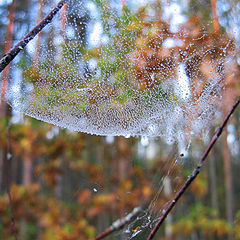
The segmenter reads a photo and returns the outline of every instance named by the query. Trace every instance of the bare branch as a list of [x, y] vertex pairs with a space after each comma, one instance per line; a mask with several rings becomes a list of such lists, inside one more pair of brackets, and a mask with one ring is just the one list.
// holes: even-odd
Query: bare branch
[[104, 238], [111, 234], [113, 232], [123, 228], [123, 227], [129, 223], [138, 215], [141, 210], [141, 207], [137, 207], [133, 209], [133, 211], [123, 218], [116, 221], [107, 229], [102, 233], [97, 236], [94, 240], [99, 240]]
[[11, 194], [10, 187], [9, 185], [7, 188], [7, 193], [9, 201], [10, 212], [11, 216], [11, 225], [12, 231], [14, 235], [14, 239], [17, 240], [18, 240], [17, 234], [16, 223], [15, 225], [15, 220], [13, 212], [13, 207]]
[[176, 195], [175, 197], [168, 206], [165, 212], [160, 218], [150, 233], [147, 239], [148, 240], [154, 239], [153, 238], [164, 221], [177, 202], [190, 185], [198, 175], [200, 172], [204, 162], [206, 159], [209, 153], [220, 136], [223, 130], [226, 125], [232, 114], [240, 103], [240, 95], [237, 100], [219, 128], [218, 129], [212, 139], [207, 148], [203, 154], [197, 165], [193, 171], [191, 175], [188, 176], [188, 178], [183, 185]]
[[8, 197], [10, 210], [11, 222], [11, 228], [12, 232], [14, 235], [14, 240], [18, 240], [17, 234], [17, 230], [15, 222], [14, 214], [13, 210], [13, 206], [11, 192], [11, 166], [12, 158], [10, 148], [10, 122], [8, 116], [7, 117], [7, 153], [6, 151], [7, 157], [7, 170], [8, 174], [7, 178], [6, 189]]
[[4, 55], [0, 61], [0, 72], [2, 72], [5, 68], [16, 56], [20, 51], [24, 49], [27, 44], [47, 25], [51, 22], [53, 18], [68, 0], [61, 0], [53, 10], [38, 24], [28, 33], [26, 34], [24, 38], [17, 43], [11, 50]]

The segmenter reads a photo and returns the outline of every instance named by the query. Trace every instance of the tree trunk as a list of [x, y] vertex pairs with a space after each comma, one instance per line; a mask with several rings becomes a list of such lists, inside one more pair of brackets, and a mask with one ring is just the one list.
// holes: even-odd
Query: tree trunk
[[219, 33], [220, 29], [220, 27], [217, 11], [217, 0], [211, 0], [212, 16], [213, 22], [213, 26], [216, 33]]
[[[219, 208], [218, 202], [217, 189], [217, 182], [216, 165], [216, 155], [217, 157], [216, 150], [216, 146], [214, 150], [213, 148], [211, 155], [210, 153], [209, 168], [209, 177], [210, 187], [209, 185], [210, 192], [211, 204], [212, 208], [218, 210]], [[211, 137], [212, 136], [214, 135], [214, 130], [215, 129], [211, 128], [210, 133]]]
[[217, 188], [217, 182], [216, 167], [216, 163], [215, 154], [211, 154], [210, 158], [211, 158], [209, 162], [209, 169], [210, 187], [211, 204], [212, 208], [213, 208], [217, 210], [219, 209], [218, 203]]
[[[15, 0], [13, 0], [9, 7], [9, 17], [8, 15], [9, 22], [7, 26], [6, 38], [5, 40], [4, 53], [6, 53], [11, 49], [13, 37], [14, 22], [15, 8]], [[3, 71], [2, 75], [1, 84], [1, 102], [0, 117], [5, 115], [6, 104], [5, 101], [5, 96], [7, 89], [7, 85], [9, 74], [10, 68], [9, 64]]]
[[31, 155], [27, 152], [28, 153], [24, 154], [23, 163], [23, 185], [26, 186], [31, 184], [32, 180], [32, 162]]
[[61, 34], [64, 41], [65, 38], [65, 33], [67, 21], [67, 2], [62, 8], [60, 14], [61, 12]]
[[[39, 63], [40, 59], [40, 41], [42, 33], [41, 31], [37, 36], [36, 46], [35, 48], [35, 52], [33, 58], [33, 62], [35, 65], [37, 67]], [[38, 24], [41, 20], [43, 16], [43, 1], [41, 0], [38, 1], [39, 7], [39, 9], [37, 18], [37, 22]]]
[[[172, 192], [171, 180], [169, 176], [168, 175], [164, 178], [163, 183], [164, 189], [164, 193], [167, 198], [171, 196]], [[172, 214], [169, 214], [165, 221], [166, 222], [165, 233], [166, 238], [169, 238], [169, 240], [172, 236], [172, 226], [171, 228], [172, 220]]]
[[[233, 210], [233, 196], [232, 181], [231, 162], [231, 158], [228, 146], [227, 139], [227, 132], [226, 129], [223, 133], [223, 149], [224, 167], [225, 182], [226, 196], [226, 216], [228, 221], [232, 226], [234, 221]], [[229, 235], [228, 239], [230, 240], [234, 239], [232, 235]]]
[[[11, 112], [9, 109], [8, 105], [6, 103], [5, 98], [6, 90], [7, 92], [9, 74], [10, 70], [9, 66], [7, 66], [4, 70], [2, 74], [2, 76], [0, 90], [1, 95], [0, 100], [0, 118], [10, 118]], [[8, 183], [9, 179], [9, 175], [11, 171], [10, 168], [8, 160], [8, 144], [6, 143], [5, 147], [1, 151], [1, 157], [0, 161], [1, 161], [0, 165], [2, 168], [2, 172], [0, 188], [0, 193], [4, 189], [5, 189]], [[15, 8], [15, 0], [13, 0], [9, 7], [9, 17], [8, 15], [9, 22], [7, 26], [7, 30], [6, 35], [4, 50], [5, 53], [9, 51], [12, 45], [13, 35], [14, 22]]]

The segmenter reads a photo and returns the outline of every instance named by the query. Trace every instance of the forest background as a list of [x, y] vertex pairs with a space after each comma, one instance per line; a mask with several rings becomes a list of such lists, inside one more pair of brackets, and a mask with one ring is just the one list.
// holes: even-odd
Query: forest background
[[[177, 142], [169, 145], [164, 138], [130, 137], [103, 137], [74, 132], [35, 120], [14, 111], [6, 103], [3, 96], [7, 89], [11, 89], [16, 78], [27, 78], [34, 82], [35, 75], [26, 70], [31, 64], [40, 62], [43, 49], [41, 45], [52, 47], [48, 42], [54, 42], [53, 39], [62, 36], [71, 17], [67, 17], [68, 8], [64, 7], [58, 17], [62, 30], [57, 26], [52, 26], [41, 32], [30, 47], [25, 49], [23, 54], [18, 58], [12, 68], [7, 67], [1, 74], [0, 149], [0, 239], [14, 239], [10, 206], [7, 191], [7, 187], [11, 178], [11, 190], [13, 211], [16, 224], [16, 229], [19, 239], [66, 239], [70, 240], [81, 239], [92, 239], [107, 228], [116, 220], [122, 218], [139, 206], [146, 210], [158, 192], [159, 194], [151, 208], [151, 216], [159, 216], [159, 209], [163, 210], [189, 174], [194, 164], [200, 157], [213, 133], [230, 108], [239, 93], [239, 62], [236, 53], [236, 60], [230, 71], [224, 75], [225, 88], [222, 94], [221, 102], [216, 110], [219, 114], [218, 119], [213, 119], [205, 136], [193, 136], [190, 148], [184, 148]], [[238, 177], [240, 169], [239, 156], [239, 132], [239, 109], [231, 119], [221, 138], [211, 153], [208, 161], [201, 174], [192, 185], [181, 201], [167, 219], [156, 237], [156, 239], [240, 239], [240, 184]], [[182, 26], [189, 30], [189, 42], [191, 42], [191, 34], [200, 34], [201, 30], [200, 25], [207, 26], [208, 38], [202, 39], [208, 44], [213, 39], [223, 38], [230, 39], [233, 35], [237, 46], [239, 39], [238, 14], [240, 10], [239, 1], [189, 0], [175, 3], [181, 7], [185, 20]], [[0, 52], [2, 56], [50, 10], [56, 2], [52, 1], [31, 0], [7, 1], [1, 0], [0, 5]], [[80, 19], [77, 29], [83, 45], [88, 45], [91, 19], [90, 10], [86, 10], [89, 3], [96, 6], [107, 20], [106, 5], [108, 10], [112, 5], [119, 5], [123, 15], [132, 7], [131, 2], [123, 1], [74, 1], [76, 5], [85, 10]], [[108, 237], [107, 239], [126, 238], [126, 228], [138, 239], [146, 239], [150, 228], [141, 229], [144, 224], [140, 220], [138, 224], [130, 225]], [[155, 0], [151, 2], [157, 21], [165, 22], [162, 18], [165, 6], [173, 4]], [[147, 6], [136, 7], [139, 1], [134, 7], [142, 20], [146, 17]], [[147, 78], [140, 78], [139, 83], [140, 88], [148, 88], [150, 83]], [[216, 50], [223, 42], [216, 40]], [[194, 70], [189, 63], [189, 77]], [[51, 51], [57, 55], [57, 47]], [[142, 24], [141, 28], [146, 29], [147, 25]], [[218, 59], [220, 52], [214, 56]]]

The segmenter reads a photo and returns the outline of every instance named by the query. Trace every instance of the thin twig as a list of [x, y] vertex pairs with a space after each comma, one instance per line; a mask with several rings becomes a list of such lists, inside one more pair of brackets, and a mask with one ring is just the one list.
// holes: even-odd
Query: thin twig
[[107, 229], [96, 237], [95, 238], [94, 240], [99, 240], [104, 238], [111, 234], [113, 232], [121, 229], [126, 225], [132, 221], [140, 212], [141, 211], [141, 207], [137, 207], [133, 209], [133, 211], [123, 218], [116, 221]]
[[202, 156], [192, 173], [185, 182], [184, 184], [178, 192], [175, 197], [168, 206], [166, 210], [162, 216], [160, 218], [150, 233], [147, 239], [148, 240], [154, 239], [153, 238], [164, 221], [177, 202], [183, 194], [193, 181], [198, 175], [199, 174], [204, 162], [206, 159], [209, 153], [220, 136], [223, 130], [232, 114], [240, 103], [240, 95], [237, 100], [219, 128], [217, 130], [211, 141]]
[[8, 173], [7, 180], [6, 189], [8, 197], [10, 210], [11, 220], [11, 228], [14, 235], [14, 239], [17, 240], [18, 240], [17, 235], [17, 230], [16, 226], [15, 221], [13, 210], [13, 207], [11, 193], [10, 187], [11, 189], [11, 163], [12, 157], [10, 151], [10, 122], [7, 115], [7, 153], [6, 151], [7, 157], [7, 169]]
[[7, 65], [13, 60], [20, 51], [24, 49], [27, 44], [47, 25], [51, 22], [53, 18], [68, 0], [61, 0], [53, 10], [38, 24], [28, 33], [26, 34], [24, 38], [17, 43], [11, 50], [4, 55], [0, 61], [0, 73], [4, 70]]
[[10, 186], [7, 186], [7, 191], [9, 202], [10, 209], [11, 219], [11, 225], [12, 231], [14, 235], [14, 239], [17, 240], [18, 240], [17, 235], [17, 231], [16, 227], [15, 220], [13, 212], [13, 207], [11, 195], [10, 188]]

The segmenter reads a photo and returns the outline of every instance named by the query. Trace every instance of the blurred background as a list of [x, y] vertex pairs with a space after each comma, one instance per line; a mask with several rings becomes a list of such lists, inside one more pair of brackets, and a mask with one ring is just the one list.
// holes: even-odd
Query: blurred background
[[[228, 1], [222, 0], [176, 1], [152, 0], [147, 3], [141, 0], [131, 1], [127, 0], [85, 1], [75, 0], [64, 6], [54, 23], [42, 31], [15, 60], [11, 67], [7, 67], [1, 75], [0, 138], [0, 239], [10, 240], [14, 238], [11, 228], [11, 214], [7, 192], [7, 186], [11, 183], [11, 190], [13, 209], [19, 239], [29, 240], [33, 239], [58, 240], [92, 239], [107, 228], [115, 221], [132, 212], [135, 207], [141, 208], [136, 217], [121, 230], [110, 235], [105, 239], [146, 239], [152, 225], [159, 217], [197, 163], [218, 126], [231, 107], [239, 93], [239, 47], [240, 33], [239, 28], [240, 2], [236, 0]], [[5, 93], [9, 98], [21, 96], [21, 84], [27, 79], [29, 83], [37, 81], [38, 73], [33, 70], [47, 55], [53, 63], [59, 59], [59, 46], [63, 38], [69, 40], [79, 37], [81, 43], [77, 50], [84, 51], [82, 46], [90, 46], [93, 50], [91, 54], [97, 59], [99, 54], [93, 51], [106, 41], [117, 28], [118, 19], [122, 23], [126, 14], [129, 14], [128, 30], [137, 30], [130, 27], [132, 22], [139, 23], [142, 37], [149, 28], [146, 19], [150, 18], [153, 25], [160, 31], [165, 27], [175, 33], [180, 26], [182, 32], [186, 50], [194, 37], [202, 39], [200, 44], [208, 46], [212, 54], [210, 59], [194, 54], [199, 50], [197, 46], [187, 52], [195, 60], [187, 61], [186, 75], [194, 84], [198, 96], [207, 85], [210, 71], [206, 66], [210, 62], [220, 75], [225, 87], [216, 100], [213, 116], [204, 123], [207, 127], [201, 134], [192, 136], [185, 142], [174, 139], [170, 141], [166, 138], [132, 137], [97, 136], [68, 130], [28, 117], [12, 109], [5, 101]], [[171, 213], [158, 233], [155, 239], [170, 240], [240, 239], [240, 183], [239, 179], [240, 165], [239, 159], [240, 153], [240, 110], [237, 110], [211, 153], [201, 173]], [[0, 52], [2, 56], [44, 16], [48, 13], [57, 2], [53, 0], [46, 1], [38, 0], [0, 0]], [[147, 77], [136, 67], [135, 71], [139, 72], [137, 82], [139, 90], [152, 87]], [[147, 53], [149, 49], [145, 45], [145, 38], [137, 36], [134, 40]], [[91, 62], [81, 69], [86, 79], [91, 72]], [[158, 40], [157, 36], [147, 35], [154, 49], [154, 41]], [[175, 48], [170, 41], [163, 49]], [[114, 25], [111, 21], [111, 11], [115, 11]], [[200, 70], [201, 74], [195, 74], [195, 64]], [[166, 69], [167, 77], [176, 71], [172, 69], [169, 73]], [[142, 56], [143, 61], [152, 63], [149, 59]], [[162, 51], [163, 55], [168, 57], [168, 52]], [[215, 65], [221, 57], [221, 64]]]

